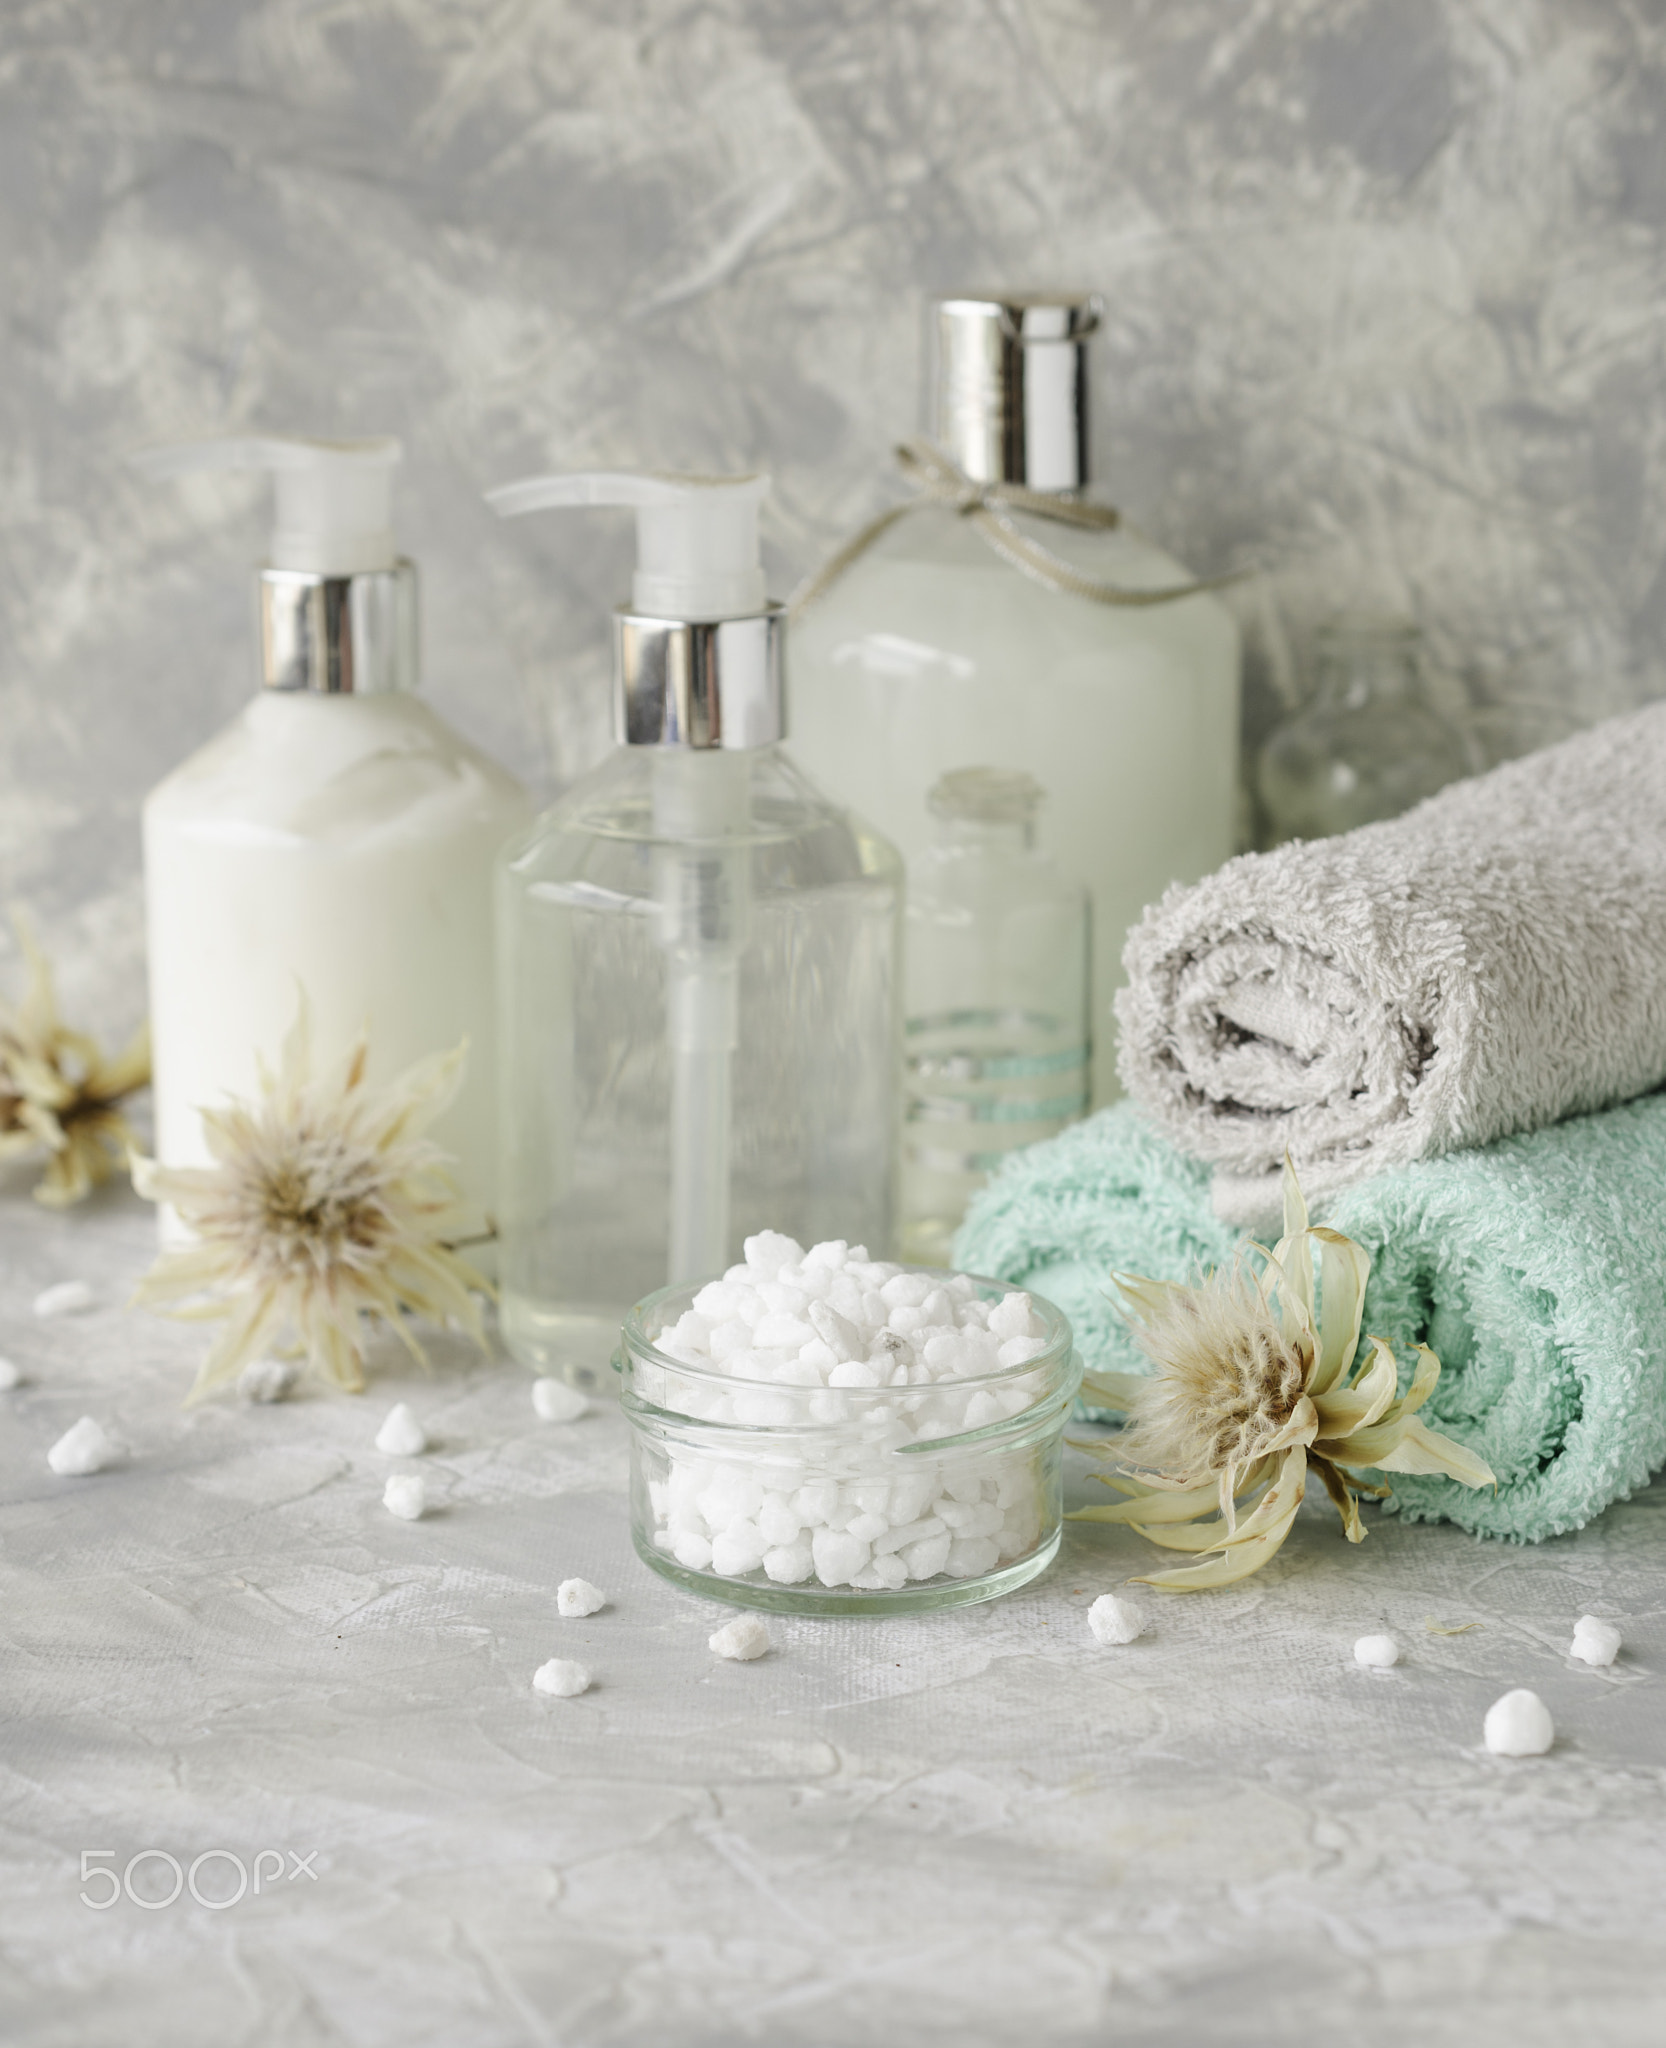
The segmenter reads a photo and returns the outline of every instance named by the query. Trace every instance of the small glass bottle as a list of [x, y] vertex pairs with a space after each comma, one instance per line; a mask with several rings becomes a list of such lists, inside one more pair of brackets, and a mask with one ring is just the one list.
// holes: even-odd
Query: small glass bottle
[[1275, 839], [1324, 837], [1398, 815], [1471, 769], [1465, 738], [1426, 700], [1419, 628], [1409, 620], [1346, 614], [1319, 632], [1316, 646], [1316, 686], [1311, 702], [1277, 729], [1263, 745], [1258, 762], [1258, 787]]
[[1011, 1151], [1052, 1135], [1086, 1111], [1090, 1088], [1090, 907], [1087, 891], [1062, 876], [1052, 858], [1035, 847], [1035, 817], [1046, 796], [1037, 780], [1021, 771], [970, 766], [944, 775], [929, 792], [937, 842], [909, 864], [905, 951], [907, 1100], [903, 1166], [903, 1257], [924, 1265], [947, 1266], [953, 1237], [972, 1195]]
[[766, 479], [701, 480], [619, 475], [534, 479], [491, 495], [505, 514], [553, 506], [628, 505], [637, 509], [640, 551], [631, 604], [614, 615], [618, 749], [507, 849], [499, 877], [504, 1181], [500, 1325], [521, 1362], [588, 1386], [604, 1382], [626, 1311], [656, 1288], [712, 1278], [740, 1257], [743, 1239], [765, 1229], [889, 1250], [895, 1195], [902, 871], [898, 854], [818, 791], [781, 748], [782, 608], [766, 602], [755, 527]]

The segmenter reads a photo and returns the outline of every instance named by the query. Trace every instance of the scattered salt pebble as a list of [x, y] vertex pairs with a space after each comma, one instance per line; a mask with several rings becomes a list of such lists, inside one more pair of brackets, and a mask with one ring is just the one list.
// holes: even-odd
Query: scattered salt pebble
[[16, 1388], [20, 1382], [21, 1372], [17, 1365], [8, 1358], [0, 1355], [0, 1391], [8, 1391]]
[[416, 1456], [427, 1449], [427, 1436], [410, 1407], [400, 1402], [388, 1413], [375, 1438], [375, 1447], [388, 1456]]
[[285, 1400], [300, 1381], [300, 1366], [295, 1361], [266, 1357], [251, 1361], [240, 1373], [237, 1384], [242, 1397], [251, 1403], [269, 1404]]
[[566, 1617], [584, 1617], [599, 1611], [606, 1603], [606, 1595], [592, 1583], [579, 1578], [562, 1581], [557, 1590], [557, 1608], [560, 1615]]
[[1594, 1616], [1581, 1616], [1576, 1624], [1569, 1654], [1572, 1658], [1593, 1666], [1608, 1666], [1612, 1664], [1622, 1644], [1621, 1632], [1613, 1623]]
[[1501, 1697], [1487, 1712], [1484, 1724], [1485, 1745], [1492, 1753], [1508, 1756], [1539, 1755], [1549, 1750], [1554, 1740], [1554, 1725], [1549, 1710], [1535, 1693], [1526, 1689], [1515, 1689]]
[[708, 1648], [719, 1657], [739, 1661], [751, 1661], [763, 1656], [771, 1647], [769, 1631], [763, 1619], [756, 1615], [743, 1615], [728, 1622], [709, 1637]]
[[92, 1288], [85, 1281], [71, 1280], [50, 1286], [37, 1295], [33, 1304], [33, 1312], [38, 1318], [47, 1319], [84, 1312], [93, 1305], [94, 1298]]
[[1145, 1631], [1146, 1619], [1143, 1609], [1134, 1601], [1114, 1594], [1105, 1594], [1095, 1599], [1088, 1613], [1088, 1624], [1096, 1640], [1103, 1644], [1121, 1645], [1134, 1641]]
[[592, 1682], [591, 1673], [586, 1667], [574, 1661], [554, 1658], [542, 1665], [535, 1673], [532, 1681], [536, 1690], [558, 1697], [567, 1698], [574, 1697], [588, 1690]]
[[84, 1416], [51, 1447], [46, 1456], [51, 1472], [60, 1476], [87, 1476], [105, 1469], [121, 1457], [121, 1449], [96, 1419]]
[[413, 1521], [422, 1517], [427, 1507], [426, 1483], [420, 1475], [397, 1474], [387, 1479], [382, 1502], [389, 1512], [399, 1518]]
[[585, 1395], [562, 1380], [551, 1377], [541, 1377], [534, 1380], [532, 1387], [532, 1400], [537, 1417], [548, 1422], [568, 1422], [578, 1419], [587, 1413], [590, 1405]]
[[1366, 1668], [1387, 1669], [1398, 1663], [1400, 1654], [1399, 1646], [1393, 1637], [1386, 1635], [1367, 1635], [1355, 1641], [1353, 1652], [1356, 1663]]

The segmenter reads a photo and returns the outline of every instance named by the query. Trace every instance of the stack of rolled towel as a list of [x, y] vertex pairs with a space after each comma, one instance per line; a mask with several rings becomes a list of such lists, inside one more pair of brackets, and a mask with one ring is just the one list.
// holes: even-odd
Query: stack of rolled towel
[[1243, 1228], [1277, 1235], [1279, 1172], [1288, 1149], [1317, 1216], [1364, 1244], [1373, 1262], [1364, 1327], [1399, 1348], [1429, 1342], [1445, 1367], [1427, 1419], [1479, 1452], [1500, 1480], [1495, 1494], [1438, 1478], [1395, 1476], [1394, 1503], [1405, 1514], [1526, 1541], [1577, 1528], [1666, 1463], [1666, 1094], [1666, 976], [1666, 703], [1446, 790], [1403, 817], [1340, 837], [1241, 857], [1193, 888], [1172, 890], [1130, 935], [1119, 1015], [1125, 1103], [1014, 1158], [975, 1203], [955, 1247], [956, 1264], [1036, 1289], [1070, 1313], [1088, 1370], [1138, 1370], [1141, 1363], [1112, 1298], [1111, 1270], [1182, 1280], [1233, 1257]]

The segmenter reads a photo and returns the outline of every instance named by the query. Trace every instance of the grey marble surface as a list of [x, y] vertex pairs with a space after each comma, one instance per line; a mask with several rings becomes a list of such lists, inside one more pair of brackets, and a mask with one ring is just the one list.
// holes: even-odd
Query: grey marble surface
[[[629, 1550], [618, 1413], [539, 1425], [520, 1369], [448, 1351], [427, 1381], [385, 1357], [368, 1397], [180, 1409], [202, 1336], [121, 1306], [151, 1250], [149, 1214], [124, 1193], [62, 1220], [33, 1209], [14, 1180], [0, 1192], [0, 1347], [26, 1375], [0, 1402], [0, 2032], [11, 2048], [232, 2044], [624, 2044], [1116, 2043], [1235, 2048], [1297, 2037], [1376, 2043], [1655, 2044], [1666, 2025], [1666, 1487], [1658, 1485], [1575, 1538], [1520, 1551], [1377, 1517], [1358, 1552], [1314, 1506], [1275, 1566], [1243, 1588], [1189, 1600], [1148, 1593], [1150, 1634], [1123, 1650], [1092, 1641], [1085, 1609], [1152, 1555], [1130, 1534], [1076, 1529], [1048, 1575], [1008, 1601], [941, 1616], [866, 1622], [773, 1621], [774, 1651], [755, 1665], [720, 1664], [705, 1647], [724, 1611], [656, 1580]], [[262, 1891], [228, 1908], [81, 1904], [83, 1850], [120, 1870], [143, 1850], [267, 1859]], [[430, 1430], [430, 1517], [405, 1525], [384, 1512], [374, 1431], [394, 1398], [409, 1398]], [[1559, 1740], [1546, 1758], [1505, 1762], [1480, 1748], [1484, 1709], [1519, 1684], [1551, 1704]], [[131, 1446], [122, 1467], [79, 1481], [49, 1474], [46, 1448], [86, 1412]], [[1621, 1619], [1627, 1646], [1607, 1673], [1567, 1660], [1572, 1621], [1585, 1610]], [[557, 1653], [592, 1665], [595, 1689], [569, 1702], [533, 1693], [533, 1669]], [[36, 1291], [77, 1277], [97, 1292], [87, 1315], [38, 1321]], [[553, 1587], [577, 1573], [611, 1596], [594, 1618], [559, 1620]], [[1351, 1664], [1354, 1637], [1387, 1628], [1406, 1654], [1386, 1675]], [[173, 1876], [153, 1857], [132, 1875], [141, 1896], [161, 1896]], [[236, 1890], [223, 1858], [198, 1870], [205, 1898]]]
[[1258, 558], [1272, 581], [1233, 592], [1251, 638], [1251, 732], [1300, 679], [1315, 623], [1343, 602], [1411, 611], [1455, 688], [1581, 720], [1666, 689], [1666, 19], [1656, 0], [458, 0], [6, 0], [0, 20], [0, 900], [29, 900], [84, 1014], [131, 1022], [142, 1009], [136, 826], [142, 793], [225, 723], [252, 688], [248, 579], [269, 527], [265, 485], [241, 476], [150, 486], [123, 459], [147, 442], [255, 428], [404, 437], [398, 530], [425, 574], [428, 693], [446, 715], [546, 789], [587, 767], [607, 740], [607, 614], [629, 575], [624, 519], [495, 521], [480, 491], [538, 466], [637, 464], [774, 472], [769, 564], [778, 593], [895, 492], [888, 450], [918, 425], [920, 297], [931, 288], [1080, 282], [1107, 297], [1094, 381], [1096, 466], [1114, 499], [1200, 572]]

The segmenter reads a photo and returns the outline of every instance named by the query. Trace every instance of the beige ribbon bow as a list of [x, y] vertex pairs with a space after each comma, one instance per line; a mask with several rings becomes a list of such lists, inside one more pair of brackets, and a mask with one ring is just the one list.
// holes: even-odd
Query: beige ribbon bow
[[1239, 580], [1244, 571], [1157, 589], [1129, 589], [1078, 573], [1067, 561], [1022, 532], [1011, 515], [1019, 512], [1080, 529], [1106, 531], [1122, 524], [1119, 511], [1065, 495], [1040, 492], [1014, 482], [977, 483], [928, 441], [913, 438], [895, 448], [896, 460], [905, 477], [917, 486], [918, 496], [887, 509], [861, 529], [792, 594], [788, 611], [798, 616], [822, 596], [891, 526], [922, 503], [946, 505], [973, 524], [995, 554], [1024, 575], [1050, 589], [1108, 605], [1142, 607], [1172, 602]]

